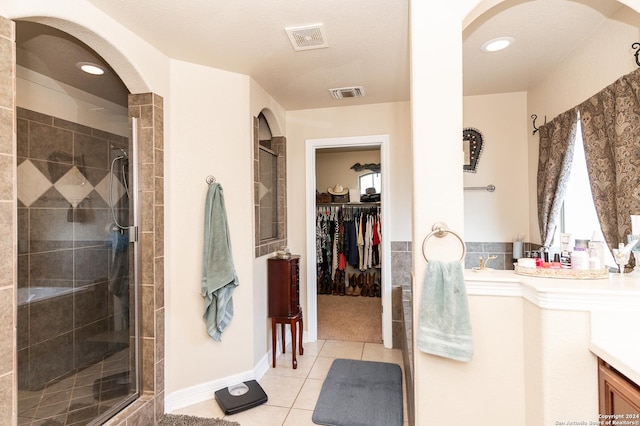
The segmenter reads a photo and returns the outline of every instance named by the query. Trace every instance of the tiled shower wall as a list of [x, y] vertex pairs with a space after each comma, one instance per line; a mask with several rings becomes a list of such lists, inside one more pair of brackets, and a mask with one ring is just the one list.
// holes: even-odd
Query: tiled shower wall
[[0, 343], [0, 403], [0, 421], [5, 425], [8, 419], [12, 419], [10, 424], [16, 424], [17, 400], [16, 373], [14, 369], [14, 362], [16, 355], [15, 341], [16, 337], [15, 331], [16, 323], [14, 290], [16, 278], [16, 212], [15, 189], [16, 176], [15, 167], [15, 127], [14, 123], [15, 63], [15, 31], [13, 22], [0, 17], [0, 180], [0, 235], [4, 236], [0, 240]]
[[142, 386], [140, 398], [126, 408], [106, 424], [110, 426], [123, 426], [154, 425], [164, 413], [164, 383], [165, 335], [164, 324], [165, 318], [164, 295], [164, 139], [163, 98], [152, 93], [129, 95], [129, 115], [138, 119], [139, 136], [138, 161], [140, 171], [138, 192], [140, 196], [139, 207], [141, 216], [139, 249], [141, 277], [140, 276], [141, 297], [138, 308], [140, 313], [140, 346]]
[[[163, 101], [161, 97], [151, 93], [133, 95], [129, 96], [129, 116], [138, 118], [140, 182], [138, 189], [141, 197], [139, 209], [142, 219], [139, 248], [142, 255], [140, 260], [142, 296], [138, 307], [141, 319], [141, 335], [139, 339], [142, 359], [141, 368], [142, 382], [141, 397], [108, 422], [111, 426], [126, 426], [153, 424], [164, 412], [164, 192], [164, 176]], [[15, 37], [14, 22], [0, 17], [0, 234], [13, 238], [0, 238], [0, 339], [3, 343], [0, 347], [0, 419], [10, 419], [11, 425], [17, 422], [17, 374], [14, 368], [17, 351], [16, 339], [17, 313], [14, 291], [17, 287], [16, 259], [17, 245], [16, 157], [15, 136]]]
[[[114, 177], [111, 182], [109, 173], [113, 150], [128, 149], [127, 138], [17, 107], [18, 241], [18, 389], [38, 389], [52, 381], [102, 359], [107, 354], [124, 348], [109, 337], [114, 335], [114, 318], [123, 314], [114, 310], [114, 298], [109, 290], [111, 247], [107, 246], [106, 224], [110, 222], [109, 197], [116, 207], [128, 204], [121, 181]], [[29, 303], [21, 303], [23, 291], [32, 288], [63, 289], [71, 288], [77, 291]], [[110, 183], [116, 196], [108, 197]], [[123, 344], [127, 343], [127, 335], [124, 329]]]
[[411, 287], [412, 255], [412, 241], [391, 241], [391, 270], [392, 292], [392, 325], [393, 347], [402, 349], [405, 372], [406, 385], [409, 420], [409, 424], [413, 424], [414, 420], [413, 391], [413, 351], [412, 328], [412, 291]]

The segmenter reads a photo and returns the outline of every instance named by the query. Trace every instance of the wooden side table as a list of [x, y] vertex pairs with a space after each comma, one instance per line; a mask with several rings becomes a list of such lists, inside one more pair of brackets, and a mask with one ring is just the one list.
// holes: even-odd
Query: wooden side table
[[297, 343], [299, 347], [299, 354], [303, 355], [304, 350], [302, 345], [303, 341], [303, 318], [302, 311], [299, 311], [297, 315], [284, 317], [271, 317], [272, 323], [272, 365], [274, 369], [276, 366], [276, 343], [277, 339], [276, 334], [276, 324], [281, 324], [282, 346], [282, 353], [285, 353], [285, 345], [286, 341], [285, 330], [285, 325], [289, 324], [291, 329], [292, 347], [292, 361], [293, 369], [297, 369], [296, 348]]

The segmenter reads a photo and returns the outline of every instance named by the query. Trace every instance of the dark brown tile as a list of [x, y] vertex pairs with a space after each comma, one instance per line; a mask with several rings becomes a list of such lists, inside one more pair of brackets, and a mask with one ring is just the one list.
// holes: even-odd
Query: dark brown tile
[[108, 261], [111, 251], [107, 246], [95, 247], [82, 248], [73, 250], [74, 254], [73, 264], [74, 270], [75, 286], [78, 287], [89, 285], [100, 282], [106, 282], [108, 279]]
[[61, 377], [67, 374], [74, 369], [73, 342], [73, 337], [71, 333], [55, 337], [39, 344], [30, 346], [29, 365], [29, 389], [36, 389], [40, 388], [50, 381]]
[[29, 153], [31, 158], [62, 163], [72, 164], [73, 152], [73, 134], [72, 132], [36, 122], [29, 122]]
[[30, 346], [36, 345], [60, 335], [72, 332], [74, 326], [73, 322], [74, 316], [72, 314], [74, 306], [72, 293], [71, 294], [51, 298], [30, 303], [29, 310], [29, 330], [30, 328], [29, 343]]
[[107, 170], [110, 168], [109, 157], [109, 146], [106, 140], [80, 134], [74, 134], [74, 155], [76, 159], [76, 165], [81, 166]]
[[33, 287], [73, 287], [73, 250], [65, 250], [61, 251], [30, 254], [30, 285]]
[[17, 151], [16, 155], [20, 157], [28, 157], [29, 153], [28, 148], [29, 146], [28, 141], [29, 135], [28, 131], [29, 127], [28, 121], [24, 119], [17, 119], [17, 127], [16, 131], [17, 143]]
[[74, 132], [75, 133], [80, 133], [86, 135], [92, 135], [92, 128], [87, 126], [76, 123], [59, 118], [53, 116], [53, 126]]
[[68, 216], [66, 209], [54, 208], [43, 208], [41, 209], [29, 209], [29, 247], [32, 252], [39, 252], [73, 248], [73, 224], [67, 220]]

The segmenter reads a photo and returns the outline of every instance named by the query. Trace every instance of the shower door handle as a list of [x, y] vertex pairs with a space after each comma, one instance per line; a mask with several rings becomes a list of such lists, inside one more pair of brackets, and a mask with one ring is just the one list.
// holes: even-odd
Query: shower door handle
[[129, 242], [136, 243], [139, 241], [139, 235], [138, 226], [129, 226], [128, 231], [129, 229]]

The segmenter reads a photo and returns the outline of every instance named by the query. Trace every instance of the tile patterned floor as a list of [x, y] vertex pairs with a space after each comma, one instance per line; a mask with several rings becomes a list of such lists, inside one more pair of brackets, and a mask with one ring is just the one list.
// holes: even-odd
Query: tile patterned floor
[[37, 391], [18, 390], [18, 426], [28, 426], [86, 425], [89, 419], [93, 419], [113, 406], [122, 399], [122, 394], [116, 388], [122, 379], [116, 378], [113, 382], [102, 381], [102, 389], [95, 388], [96, 380], [118, 375], [128, 363], [128, 350], [123, 350], [93, 365]]
[[[225, 416], [215, 400], [210, 400], [174, 411], [173, 414], [182, 414], [213, 418], [223, 418], [236, 421], [243, 426], [313, 426], [312, 415], [325, 377], [334, 359], [343, 358], [395, 363], [403, 367], [402, 354], [399, 349], [387, 349], [380, 344], [326, 340], [322, 340], [312, 343], [304, 343], [304, 356], [297, 356], [298, 368], [294, 370], [291, 364], [290, 346], [285, 354], [280, 354], [277, 360], [276, 369], [272, 368], [258, 381], [269, 397], [265, 404], [234, 415]], [[403, 393], [404, 409], [404, 425], [408, 426], [406, 403], [406, 388]]]

